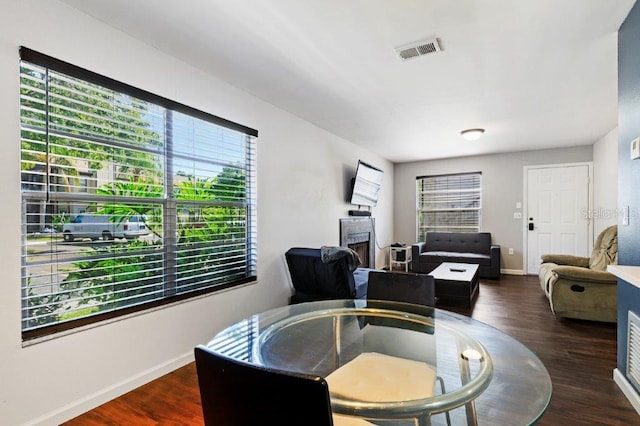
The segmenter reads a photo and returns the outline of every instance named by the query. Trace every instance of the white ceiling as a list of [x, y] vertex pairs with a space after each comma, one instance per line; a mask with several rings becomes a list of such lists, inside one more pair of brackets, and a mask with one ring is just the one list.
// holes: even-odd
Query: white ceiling
[[[635, 0], [174, 0], [62, 0], [68, 4], [95, 17], [168, 54], [215, 75], [244, 90], [341, 137], [368, 148], [390, 161], [399, 162], [480, 154], [593, 144], [617, 125], [617, 31]], [[444, 50], [403, 62], [396, 54], [395, 47], [437, 36]], [[461, 139], [460, 130], [473, 127], [486, 128], [485, 136], [473, 143]]]

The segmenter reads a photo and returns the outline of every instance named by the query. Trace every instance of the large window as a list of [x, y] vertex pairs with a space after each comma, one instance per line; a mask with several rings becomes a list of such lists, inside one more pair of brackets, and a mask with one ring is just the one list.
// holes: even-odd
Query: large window
[[22, 251], [22, 330], [24, 339], [35, 337], [236, 285], [256, 279], [256, 215], [255, 130], [196, 110], [27, 49], [22, 47], [20, 70], [21, 127]]
[[472, 173], [418, 177], [416, 181], [417, 193], [417, 235], [418, 241], [425, 241], [427, 231], [472, 232], [480, 232], [481, 216], [481, 173]]

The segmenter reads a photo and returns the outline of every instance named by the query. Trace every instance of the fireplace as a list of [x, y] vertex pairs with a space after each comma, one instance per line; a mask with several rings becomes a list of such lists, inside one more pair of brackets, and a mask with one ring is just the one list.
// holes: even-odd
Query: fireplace
[[358, 254], [360, 260], [363, 267], [368, 267], [369, 263], [369, 241], [362, 241], [364, 242], [359, 242], [346, 245], [353, 250]]
[[375, 269], [375, 236], [374, 219], [369, 217], [364, 218], [356, 218], [340, 219], [340, 246], [350, 248], [356, 252], [360, 258], [362, 267], [371, 268]]

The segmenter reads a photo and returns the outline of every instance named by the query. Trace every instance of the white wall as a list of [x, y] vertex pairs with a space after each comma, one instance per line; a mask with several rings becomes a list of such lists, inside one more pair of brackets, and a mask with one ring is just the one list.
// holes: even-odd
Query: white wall
[[[0, 424], [9, 425], [28, 423], [56, 424], [190, 361], [193, 347], [210, 339], [217, 330], [242, 317], [287, 303], [290, 290], [283, 254], [291, 246], [338, 245], [338, 218], [347, 216], [347, 183], [354, 173], [358, 158], [371, 163], [386, 171], [379, 206], [374, 209], [379, 245], [388, 245], [392, 238], [393, 165], [373, 154], [257, 99], [213, 77], [165, 55], [54, 0], [0, 0], [0, 152], [0, 194], [2, 201], [2, 244], [0, 248], [0, 269], [3, 273], [0, 302]], [[20, 186], [18, 49], [21, 45], [199, 109], [258, 129], [258, 283], [227, 291], [24, 347], [20, 332]], [[378, 266], [384, 264], [385, 256], [378, 252]]]
[[[523, 212], [515, 207], [517, 202], [523, 203], [523, 167], [529, 165], [552, 164], [591, 161], [593, 153], [591, 145], [571, 148], [541, 150], [477, 156], [398, 164], [394, 168], [394, 240], [410, 243], [416, 240], [416, 218], [415, 181], [417, 176], [470, 172], [482, 172], [482, 230], [492, 233], [493, 243], [501, 245], [502, 262], [501, 268], [507, 272], [518, 274], [523, 272], [523, 229], [525, 222], [521, 219], [514, 219], [513, 212]], [[514, 255], [508, 255], [508, 248], [514, 248]], [[481, 138], [477, 143], [483, 143]]]
[[618, 218], [617, 204], [618, 198], [618, 132], [616, 127], [593, 145], [594, 186], [594, 209], [593, 213], [594, 225], [594, 239], [606, 227], [617, 224]]

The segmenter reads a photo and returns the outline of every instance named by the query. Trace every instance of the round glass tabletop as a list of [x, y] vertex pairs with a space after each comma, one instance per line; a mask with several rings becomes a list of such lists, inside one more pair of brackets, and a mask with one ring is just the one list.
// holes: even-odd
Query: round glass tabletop
[[275, 369], [322, 376], [328, 381], [333, 412], [370, 419], [418, 419], [421, 424], [474, 423], [531, 424], [544, 413], [551, 397], [551, 382], [547, 370], [535, 354], [515, 339], [488, 325], [448, 311], [410, 304], [383, 301], [345, 300], [332, 300], [291, 305], [258, 314], [234, 324], [217, 334], [208, 345], [214, 351], [242, 361]]

